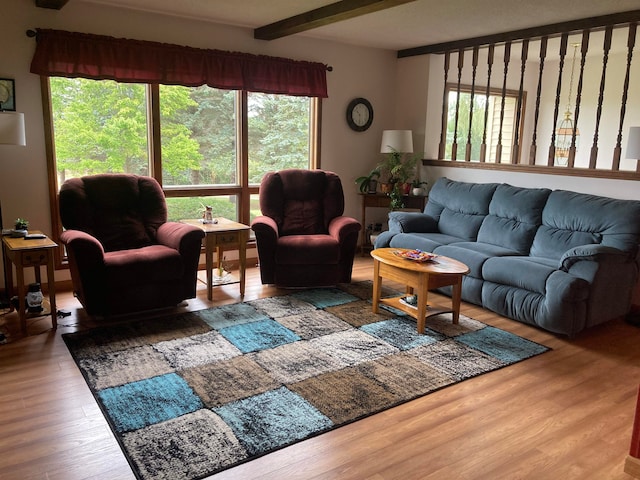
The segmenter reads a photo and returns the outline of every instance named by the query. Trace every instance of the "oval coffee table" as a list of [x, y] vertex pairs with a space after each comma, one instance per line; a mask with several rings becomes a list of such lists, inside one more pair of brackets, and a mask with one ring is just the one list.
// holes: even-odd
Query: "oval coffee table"
[[[399, 257], [393, 252], [403, 252], [409, 249], [391, 248], [381, 248], [372, 251], [371, 255], [374, 259], [373, 308], [373, 313], [378, 313], [380, 303], [391, 306], [408, 314], [417, 320], [417, 327], [418, 333], [423, 334], [427, 317], [443, 313], [453, 312], [453, 324], [458, 324], [461, 298], [462, 277], [469, 272], [468, 266], [456, 260], [442, 256], [438, 256], [433, 260], [425, 262], [417, 262]], [[428, 291], [445, 286], [453, 286], [451, 309], [438, 306], [428, 306]], [[383, 278], [406, 285], [406, 295], [388, 298], [380, 298]], [[413, 295], [417, 295], [417, 307], [409, 306], [399, 300], [407, 295]]]

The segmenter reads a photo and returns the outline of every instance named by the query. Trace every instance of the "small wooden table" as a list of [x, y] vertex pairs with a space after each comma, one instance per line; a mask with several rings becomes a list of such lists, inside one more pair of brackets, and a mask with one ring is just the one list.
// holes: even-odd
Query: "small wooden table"
[[[453, 324], [458, 324], [461, 299], [462, 277], [469, 272], [469, 268], [464, 264], [456, 260], [439, 255], [434, 261], [419, 263], [396, 256], [393, 252], [407, 250], [395, 248], [381, 248], [372, 251], [371, 254], [374, 259], [373, 313], [378, 313], [380, 303], [389, 305], [408, 314], [417, 320], [417, 332], [423, 335], [427, 317], [442, 313], [453, 312]], [[417, 307], [413, 308], [399, 301], [404, 296], [380, 299], [382, 278], [384, 278], [404, 284], [408, 295], [412, 295], [415, 288], [417, 296]], [[452, 303], [451, 308], [444, 308], [433, 306], [427, 306], [428, 298], [428, 291], [445, 286], [453, 286]]]
[[[12, 264], [16, 267], [18, 306], [18, 313], [23, 335], [27, 335], [27, 325], [26, 321], [28, 316], [40, 316], [51, 315], [53, 329], [57, 328], [57, 312], [55, 296], [54, 261], [54, 250], [59, 246], [47, 237], [40, 239], [13, 238], [8, 236], [2, 236], [2, 242], [5, 256], [8, 260], [6, 266], [8, 284], [6, 288], [10, 296], [13, 289], [13, 277]], [[47, 269], [47, 282], [50, 311], [44, 310], [36, 314], [27, 314], [25, 298], [27, 291], [24, 284], [24, 267], [34, 267], [36, 282], [41, 283], [40, 267], [44, 265]], [[40, 234], [40, 231], [29, 231], [30, 234]]]
[[227, 281], [220, 284], [239, 283], [240, 287], [240, 295], [244, 298], [245, 288], [246, 254], [246, 248], [249, 237], [250, 226], [229, 220], [225, 218], [217, 217], [217, 223], [203, 223], [203, 221], [198, 219], [181, 220], [181, 222], [197, 226], [205, 232], [204, 242], [205, 246], [206, 269], [207, 281], [207, 296], [208, 300], [212, 300], [213, 279], [213, 254], [215, 249], [217, 256], [219, 266], [222, 261], [225, 248], [237, 249], [239, 252], [239, 281]]

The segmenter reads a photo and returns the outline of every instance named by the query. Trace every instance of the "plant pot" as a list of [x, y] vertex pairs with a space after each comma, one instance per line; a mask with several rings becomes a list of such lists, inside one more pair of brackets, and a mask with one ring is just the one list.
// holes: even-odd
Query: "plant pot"
[[414, 187], [412, 190], [412, 194], [415, 196], [422, 196], [424, 192], [423, 188], [421, 187]]
[[371, 194], [375, 194], [377, 190], [377, 183], [378, 183], [376, 179], [372, 179], [370, 180], [369, 180], [367, 193]]
[[381, 192], [385, 194], [389, 194], [392, 192], [393, 188], [393, 184], [391, 183], [381, 183], [380, 186]]
[[411, 190], [412, 187], [411, 183], [403, 183], [399, 186], [401, 194], [406, 195], [408, 195]]

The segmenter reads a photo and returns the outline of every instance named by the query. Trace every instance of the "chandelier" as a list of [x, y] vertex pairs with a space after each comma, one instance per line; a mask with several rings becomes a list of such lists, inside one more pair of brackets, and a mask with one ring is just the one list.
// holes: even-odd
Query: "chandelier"
[[564, 115], [556, 130], [555, 153], [555, 159], [556, 165], [566, 166], [568, 162], [569, 153], [573, 138], [575, 134], [575, 147], [578, 148], [580, 133], [572, 118], [572, 110], [571, 103], [574, 75], [577, 48], [581, 45], [578, 43], [573, 43], [574, 50], [573, 55], [570, 82], [566, 109]]

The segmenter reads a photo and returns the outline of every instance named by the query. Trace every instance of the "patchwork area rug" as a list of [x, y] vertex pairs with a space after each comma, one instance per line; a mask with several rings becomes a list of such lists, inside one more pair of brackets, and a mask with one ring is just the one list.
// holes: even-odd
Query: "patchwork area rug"
[[64, 339], [126, 455], [136, 476], [141, 479], [198, 479], [450, 385], [545, 352], [549, 348], [461, 315], [459, 325], [452, 325], [450, 313], [428, 319], [425, 335], [416, 334], [416, 321], [387, 306], [378, 315], [371, 312], [371, 281], [328, 289], [315, 289], [188, 313], [63, 335]]

